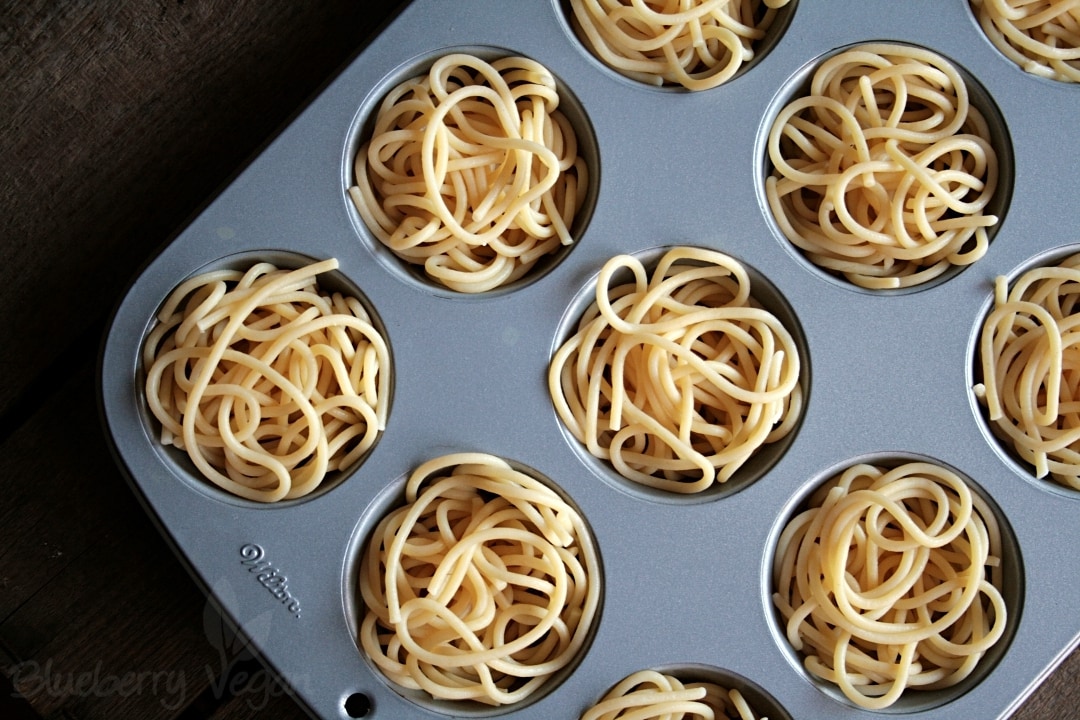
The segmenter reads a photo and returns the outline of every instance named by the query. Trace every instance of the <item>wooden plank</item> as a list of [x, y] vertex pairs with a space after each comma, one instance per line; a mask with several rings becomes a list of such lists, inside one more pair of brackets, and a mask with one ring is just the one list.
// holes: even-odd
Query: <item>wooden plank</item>
[[77, 363], [56, 393], [42, 398], [44, 404], [2, 447], [0, 458], [0, 490], [8, 500], [0, 508], [0, 524], [5, 542], [0, 543], [0, 569], [5, 592], [0, 593], [0, 619], [9, 617], [32, 598], [57, 575], [85, 560], [81, 557], [89, 547], [125, 532], [141, 533], [140, 542], [152, 531], [107, 449], [96, 406], [93, 345], [71, 358]]
[[0, 566], [5, 583], [13, 592], [0, 594], [0, 640], [8, 655], [5, 672], [41, 717], [62, 713], [78, 718], [123, 717], [161, 717], [181, 709], [213, 679], [204, 669], [216, 658], [202, 629], [204, 599], [139, 505], [109, 454], [99, 423], [94, 380], [94, 347], [89, 347], [55, 394], [0, 448], [0, 492], [19, 501], [3, 506]]
[[195, 3], [110, 0], [54, 3], [6, 2], [0, 10], [0, 266], [0, 306], [20, 310], [0, 314], [0, 371], [0, 417], [26, 414], [20, 405], [40, 369], [66, 352], [75, 326], [105, 316], [141, 264], [197, 210], [354, 53], [397, 3], [333, 0], [311, 3], [216, 0]]
[[0, 509], [0, 577], [7, 592], [0, 593], [0, 642], [3, 672], [40, 717], [100, 718], [179, 717], [195, 709], [197, 717], [255, 718], [272, 708], [275, 717], [304, 717], [303, 713], [245, 647], [238, 644], [147, 517], [114, 463], [98, 423], [93, 348], [88, 348], [80, 363], [55, 394], [0, 449], [0, 494], [15, 500]]
[[1011, 720], [1066, 720], [1080, 717], [1080, 648], [1072, 652], [1046, 681], [1038, 687], [1013, 716]]

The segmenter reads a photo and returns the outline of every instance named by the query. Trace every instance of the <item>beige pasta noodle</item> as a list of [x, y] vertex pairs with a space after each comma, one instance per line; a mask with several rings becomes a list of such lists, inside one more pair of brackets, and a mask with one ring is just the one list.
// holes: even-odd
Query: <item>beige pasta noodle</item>
[[[610, 462], [621, 475], [637, 483], [677, 493], [696, 493], [728, 480], [761, 446], [778, 441], [792, 432], [801, 411], [800, 358], [793, 336], [775, 315], [755, 304], [745, 267], [723, 253], [690, 247], [667, 249], [650, 275], [637, 257], [616, 255], [605, 264], [597, 280], [595, 301], [584, 313], [574, 334], [557, 350], [549, 366], [548, 385], [559, 418], [592, 455]], [[613, 286], [613, 275], [627, 270], [632, 280]]]
[[359, 634], [361, 647], [385, 676], [404, 689], [420, 690], [437, 699], [509, 706], [528, 698], [579, 655], [597, 618], [601, 587], [599, 560], [588, 529], [577, 511], [548, 486], [509, 465], [505, 460], [481, 453], [459, 453], [436, 458], [418, 467], [407, 480], [405, 504], [382, 518], [363, 551], [358, 581], [364, 612]]
[[786, 636], [810, 673], [839, 687], [848, 699], [860, 707], [878, 710], [892, 706], [906, 690], [950, 688], [971, 675], [984, 655], [1003, 637], [1008, 619], [1002, 594], [1000, 533], [997, 521], [987, 505], [954, 472], [928, 462], [910, 462], [891, 469], [865, 464], [853, 465], [813, 494], [806, 509], [789, 520], [779, 539], [773, 565], [774, 602], [782, 617]]
[[790, 0], [569, 0], [578, 32], [595, 55], [608, 66], [626, 76], [651, 85], [673, 85], [696, 91], [714, 88], [728, 81], [755, 56], [755, 47], [764, 37], [776, 18], [777, 9], [787, 5]]
[[673, 675], [651, 670], [632, 673], [610, 690], [599, 703], [590, 708], [581, 716], [580, 720], [768, 720], [756, 714], [739, 691], [708, 682], [683, 682]]
[[560, 97], [554, 77], [542, 64], [519, 56], [488, 61], [466, 53], [452, 53], [438, 59], [426, 75], [403, 82], [388, 93], [378, 109], [370, 139], [356, 153], [350, 196], [368, 229], [399, 258], [422, 269], [430, 279], [458, 292], [477, 293], [497, 288], [521, 278], [542, 259], [573, 243], [572, 227], [588, 191], [589, 173], [573, 127], [560, 109]]
[[388, 411], [390, 363], [387, 345], [358, 298], [320, 291], [316, 275], [338, 268], [337, 260], [330, 259], [288, 271], [262, 261], [244, 271], [226, 269], [199, 274], [177, 287], [162, 307], [143, 347], [146, 399], [151, 412], [161, 425], [160, 442], [185, 451], [201, 474], [226, 491], [250, 500], [270, 502], [301, 497], [318, 488], [328, 474], [351, 467], [372, 445], [385, 426]]
[[1047, 477], [1066, 487], [1080, 490], [1080, 306], [1080, 253], [1069, 257], [1052, 267], [1040, 267], [1025, 272], [1009, 288], [1006, 277], [999, 276], [996, 281], [993, 307], [983, 323], [979, 340], [977, 362], [983, 379], [973, 389], [984, 405], [993, 431], [1041, 478]]
[[813, 74], [809, 91], [783, 107], [771, 126], [766, 148], [773, 168], [765, 187], [768, 204], [783, 235], [813, 263], [862, 287], [876, 289], [910, 287], [932, 280], [954, 267], [968, 265], [985, 255], [989, 242], [988, 229], [999, 221], [988, 209], [998, 186], [999, 164], [985, 117], [970, 103], [968, 87], [956, 68], [941, 56], [921, 48], [889, 44], [869, 44], [847, 50], [824, 61]]
[[971, 5], [981, 26], [989, 39], [1002, 53], [1028, 73], [1062, 82], [1080, 82], [1080, 4], [1074, 0], [971, 0]]

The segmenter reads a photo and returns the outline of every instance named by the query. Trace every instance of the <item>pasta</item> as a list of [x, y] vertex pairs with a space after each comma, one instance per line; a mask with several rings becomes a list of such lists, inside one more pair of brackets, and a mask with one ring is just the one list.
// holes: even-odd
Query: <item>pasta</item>
[[986, 408], [992, 429], [1025, 462], [1032, 466], [1037, 477], [1048, 477], [1067, 488], [1080, 489], [1080, 332], [1076, 329], [1080, 323], [1080, 253], [1052, 267], [1035, 268], [1021, 275], [1010, 289], [1004, 277], [997, 277], [993, 309], [983, 322], [978, 348], [978, 362], [983, 382], [975, 384], [974, 391]]
[[989, 241], [988, 231], [999, 219], [986, 211], [997, 189], [999, 168], [986, 119], [970, 102], [966, 83], [949, 61], [927, 50], [903, 45], [869, 44], [842, 52], [820, 64], [813, 76], [809, 93], [786, 104], [772, 124], [766, 145], [774, 169], [764, 185], [768, 203], [783, 235], [815, 264], [861, 287], [874, 289], [912, 287], [940, 276], [952, 267], [968, 265], [985, 255]]
[[560, 98], [554, 78], [544, 66], [522, 57], [508, 57], [489, 62], [472, 55], [454, 52], [437, 60], [427, 75], [402, 82], [387, 95], [379, 108], [371, 137], [355, 156], [354, 183], [348, 190], [358, 212], [371, 232], [405, 262], [422, 267], [430, 279], [458, 292], [477, 293], [500, 287], [524, 276], [540, 260], [573, 243], [572, 227], [588, 191], [589, 174], [574, 129], [559, 108]]
[[579, 720], [651, 720], [767, 720], [756, 715], [738, 689], [728, 689], [714, 683], [700, 682], [684, 683], [674, 676], [650, 670], [633, 673], [610, 690], [599, 703], [585, 712]]
[[1028, 73], [1063, 82], [1080, 82], [1080, 5], [1074, 0], [971, 0], [971, 5], [982, 28], [994, 46]]
[[463, 452], [436, 458], [415, 469], [406, 483], [406, 504], [386, 516], [376, 527], [361, 559], [359, 586], [365, 610], [359, 634], [362, 649], [388, 678], [404, 688], [424, 691], [435, 698], [498, 705], [517, 703], [537, 691], [554, 673], [571, 663], [581, 650], [597, 616], [601, 584], [598, 556], [582, 517], [553, 490], [494, 456]]
[[806, 669], [815, 676], [838, 685], [846, 697], [860, 707], [878, 710], [891, 706], [907, 689], [934, 689], [954, 686], [972, 673], [985, 653], [1002, 638], [1007, 620], [1000, 573], [1002, 559], [999, 527], [990, 509], [955, 473], [930, 463], [912, 462], [890, 469], [863, 464], [850, 467], [811, 496], [808, 509], [791, 518], [779, 539], [773, 566], [774, 602], [784, 621], [788, 642], [803, 655]]
[[608, 66], [628, 77], [653, 85], [676, 85], [694, 91], [714, 88], [728, 81], [754, 57], [754, 46], [763, 39], [776, 18], [778, 10], [791, 0], [571, 0], [570, 5], [580, 33], [595, 55]]
[[388, 409], [390, 364], [387, 346], [358, 299], [320, 291], [315, 276], [339, 267], [336, 259], [330, 259], [293, 270], [280, 269], [268, 262], [256, 263], [245, 271], [224, 269], [197, 275], [176, 288], [162, 307], [142, 349], [146, 399], [151, 413], [161, 423], [160, 442], [186, 452], [205, 478], [232, 494], [255, 501], [270, 502], [301, 497], [319, 487], [329, 473], [348, 469], [364, 455], [385, 427]]
[[[780, 440], [793, 430], [801, 410], [800, 360], [793, 336], [773, 314], [755, 305], [746, 269], [733, 259], [718, 252], [680, 246], [666, 251], [649, 277], [640, 260], [624, 254], [607, 261], [597, 280], [596, 299], [583, 315], [574, 333], [556, 352], [549, 366], [548, 385], [558, 415], [571, 433], [594, 456], [610, 462], [621, 475], [637, 483], [677, 493], [696, 493], [728, 480], [762, 445]], [[613, 276], [620, 271], [630, 271], [632, 281], [612, 287]]]

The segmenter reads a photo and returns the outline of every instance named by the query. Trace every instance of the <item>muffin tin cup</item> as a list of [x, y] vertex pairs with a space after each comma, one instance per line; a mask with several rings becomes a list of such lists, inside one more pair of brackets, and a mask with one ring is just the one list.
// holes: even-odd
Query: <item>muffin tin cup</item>
[[[1021, 457], [1010, 440], [1001, 433], [991, 421], [985, 403], [972, 391], [971, 396], [971, 409], [988, 445], [996, 451], [1004, 464], [1019, 476], [1041, 491], [1056, 494], [1068, 500], [1080, 500], [1080, 491], [1056, 481], [1051, 476], [1037, 477], [1034, 465]], [[1003, 274], [1009, 291], [1022, 274], [1039, 268], [1054, 267], [1080, 251], [1080, 244], [1054, 248], [1030, 257], [1019, 266]], [[983, 327], [987, 317], [994, 309], [994, 295], [992, 291], [981, 308], [976, 323], [972, 326], [970, 353], [971, 360], [969, 385], [974, 387], [976, 383], [984, 382], [980, 344], [983, 336]]]
[[[815, 491], [839, 477], [845, 470], [859, 464], [867, 464], [887, 470], [911, 463], [926, 463], [954, 473], [980, 502], [975, 508], [984, 510], [983, 517], [989, 527], [992, 521], [998, 531], [998, 553], [1003, 560], [996, 570], [987, 569], [987, 579], [1000, 589], [1006, 613], [1003, 636], [986, 651], [971, 674], [955, 685], [938, 689], [906, 692], [890, 707], [876, 712], [902, 716], [938, 710], [946, 711], [952, 702], [983, 682], [1007, 653], [1016, 630], [1023, 621], [1023, 600], [1025, 589], [1023, 552], [1006, 517], [982, 488], [970, 478], [934, 458], [903, 452], [887, 451], [848, 458], [808, 481], [792, 497], [786, 513], [773, 529], [768, 548], [770, 563], [776, 559], [780, 536], [792, 518], [806, 509], [808, 499]], [[775, 641], [785, 654], [792, 667], [837, 703], [837, 710], [857, 707], [835, 684], [820, 681], [802, 666], [804, 654], [795, 650], [787, 639], [785, 621], [773, 602], [772, 595], [777, 590], [770, 565], [763, 583], [763, 601], [770, 615]], [[992, 571], [1001, 579], [993, 580]]]
[[[593, 456], [584, 442], [579, 442], [563, 423], [566, 440], [578, 453], [584, 463], [613, 486], [625, 492], [651, 502], [687, 504], [712, 501], [740, 491], [767, 473], [797, 437], [802, 409], [808, 403], [811, 381], [810, 359], [802, 329], [792, 308], [770, 282], [742, 259], [729, 258], [742, 267], [748, 278], [752, 305], [770, 312], [791, 335], [800, 360], [799, 383], [803, 397], [797, 408], [792, 409], [797, 415], [792, 429], [785, 437], [758, 446], [728, 480], [715, 482], [706, 489], [693, 493], [679, 493], [648, 486], [628, 478], [619, 472], [610, 460]], [[552, 356], [576, 333], [585, 312], [597, 299], [599, 272], [581, 288], [571, 301], [557, 331], [551, 352]], [[651, 277], [662, 257], [676, 247], [643, 248], [630, 254]], [[631, 271], [622, 266], [609, 279], [609, 289], [635, 282]], [[698, 262], [684, 260], [674, 267], [694, 267]], [[704, 250], [701, 246], [689, 249]]]
[[[998, 274], [1009, 275], [1035, 257], [1078, 242], [1073, 175], [1080, 147], [1052, 141], [1080, 107], [1077, 88], [1025, 77], [988, 43], [963, 0], [936, 4], [934, 14], [913, 3], [800, 2], [768, 55], [723, 86], [704, 92], [656, 92], [603, 70], [571, 32], [557, 0], [544, 3], [414, 1], [195, 219], [145, 266], [117, 307], [102, 348], [101, 383], [104, 418], [119, 464], [183, 562], [304, 707], [321, 718], [441, 718], [451, 713], [418, 704], [390, 685], [361, 654], [349, 625], [359, 612], [347, 590], [355, 572], [358, 537], [414, 468], [439, 454], [477, 450], [506, 458], [551, 479], [581, 511], [604, 561], [604, 600], [596, 631], [576, 669], [534, 703], [485, 711], [486, 716], [516, 718], [576, 718], [621, 679], [641, 668], [717, 667], [762, 689], [791, 717], [1006, 717], [1080, 639], [1080, 622], [1064, 600], [1080, 591], [1080, 562], [1070, 541], [1080, 527], [1078, 499], [1025, 482], [991, 445], [972, 410], [970, 348]], [[574, 448], [547, 395], [546, 370], [571, 304], [611, 256], [679, 244], [713, 248], [741, 260], [768, 281], [798, 319], [811, 372], [801, 424], [787, 449], [760, 477], [737, 493], [700, 503], [663, 502], [617, 489]], [[983, 678], [943, 705], [870, 712], [839, 703], [797, 668], [775, 636], [768, 590], [773, 536], [808, 483], [854, 458], [883, 455], [929, 457], [973, 479], [1012, 528], [1024, 579], [1012, 641]], [[138, 353], [155, 311], [179, 281], [224, 258], [269, 251], [338, 259], [340, 276], [361, 291], [380, 321], [393, 352], [394, 394], [387, 429], [363, 462], [333, 487], [303, 502], [254, 506], [203, 492], [177, 463], [165, 461], [142, 407]], [[905, 42], [937, 51], [961, 65], [994, 100], [1011, 141], [1013, 184], [1010, 205], [986, 256], [949, 280], [906, 294], [868, 294], [826, 279], [798, 260], [775, 230], [759, 186], [768, 121], [786, 86], [832, 50], [871, 40]], [[379, 249], [361, 239], [345, 185], [359, 114], [410, 62], [461, 47], [496, 48], [543, 63], [576, 98], [595, 138], [598, 186], [587, 226], [566, 258], [533, 281], [487, 297], [439, 292], [389, 268]]]
[[[354, 161], [361, 146], [370, 139], [384, 97], [402, 82], [425, 76], [438, 59], [451, 54], [467, 54], [488, 62], [520, 53], [507, 48], [488, 46], [462, 45], [463, 46], [431, 48], [409, 59], [397, 67], [369, 92], [359, 109], [349, 130], [342, 158], [342, 179], [349, 216], [360, 239], [385, 266], [387, 272], [398, 275], [403, 281], [415, 283], [421, 289], [447, 297], [453, 297], [460, 293], [427, 276], [422, 265], [412, 263], [398, 256], [389, 248], [381, 243], [361, 216], [347, 190], [357, 183]], [[574, 132], [579, 156], [584, 160], [588, 175], [588, 185], [582, 205], [575, 213], [568, 229], [573, 237], [580, 238], [587, 229], [600, 183], [600, 162], [596, 140], [584, 108], [565, 82], [556, 77], [555, 83], [559, 98], [557, 112], [563, 115]], [[567, 257], [578, 245], [573, 244], [561, 246], [538, 261], [525, 276], [481, 293], [485, 297], [495, 296], [518, 289], [538, 280]]]
[[[756, 186], [762, 194], [761, 200], [776, 236], [784, 239], [787, 249], [813, 273], [819, 274], [822, 278], [853, 290], [874, 295], [902, 294], [921, 291], [947, 281], [971, 265], [951, 264], [939, 275], [914, 285], [891, 289], [862, 288], [836, 272], [818, 265], [793, 242], [785, 238], [778, 220], [768, 204], [764, 191], [765, 179], [773, 173], [774, 166], [769, 156], [768, 143], [769, 132], [776, 119], [789, 104], [810, 94], [811, 82], [819, 66], [837, 55], [870, 44], [921, 49], [915, 42], [868, 38], [849, 45], [829, 49], [811, 60], [794, 73], [779, 90], [763, 120], [763, 131], [759, 138], [760, 176], [756, 177]], [[1007, 216], [1014, 182], [1013, 153], [1008, 127], [991, 94], [960, 62], [950, 56], [951, 46], [940, 48], [929, 48], [945, 61], [953, 66], [966, 87], [972, 111], [979, 113], [986, 123], [987, 134], [985, 138], [994, 150], [997, 159], [996, 188], [989, 203], [979, 215], [997, 216], [997, 223], [986, 230], [990, 245]], [[806, 115], [805, 110], [795, 116]]]
[[[263, 506], [259, 501], [242, 498], [215, 484], [201, 474], [187, 452], [174, 446], [165, 446], [158, 442], [160, 425], [148, 407], [145, 389], [147, 369], [140, 363], [136, 370], [135, 382], [145, 431], [149, 440], [161, 454], [161, 463], [195, 490], [203, 492], [210, 498], [252, 509]], [[269, 263], [282, 270], [293, 270], [315, 263], [315, 259], [296, 252], [262, 249], [232, 254], [215, 260], [195, 270], [191, 276], [223, 270], [246, 271], [257, 263]], [[385, 328], [362, 292], [337, 271], [320, 273], [315, 279], [321, 293], [325, 296], [335, 293], [358, 300], [370, 318], [373, 330], [385, 340], [386, 334]], [[363, 462], [380, 439], [380, 434], [375, 437], [370, 448], [348, 466], [339, 470], [329, 470], [321, 481], [308, 493], [297, 498], [277, 500], [275, 506], [287, 506], [307, 501], [333, 489]], [[393, 400], [393, 352], [387, 342], [389, 366], [378, 369], [388, 377], [386, 396], [380, 400], [387, 405], [387, 415]], [[155, 318], [147, 328], [152, 329], [157, 323]]]

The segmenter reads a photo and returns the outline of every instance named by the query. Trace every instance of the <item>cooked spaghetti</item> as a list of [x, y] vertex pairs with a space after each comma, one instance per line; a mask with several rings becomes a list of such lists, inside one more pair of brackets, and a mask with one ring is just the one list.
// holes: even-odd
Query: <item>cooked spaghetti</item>
[[579, 33], [592, 52], [605, 64], [625, 76], [652, 85], [672, 85], [695, 91], [714, 88], [726, 82], [755, 57], [755, 49], [776, 20], [778, 10], [791, 0], [569, 0]]
[[779, 539], [773, 566], [774, 603], [781, 614], [788, 642], [801, 654], [808, 672], [839, 687], [848, 699], [860, 707], [878, 710], [892, 706], [906, 690], [950, 688], [971, 675], [984, 655], [1003, 637], [1008, 617], [1002, 593], [1000, 532], [997, 521], [987, 505], [955, 473], [931, 463], [913, 462], [890, 469], [864, 464], [854, 465], [814, 492], [806, 509], [789, 520]]
[[539, 690], [554, 674], [577, 658], [597, 617], [601, 582], [598, 556], [583, 518], [551, 488], [495, 457], [477, 452], [438, 457], [417, 468], [407, 481], [404, 505], [385, 516], [373, 531], [362, 557], [358, 583], [365, 612], [359, 632], [361, 648], [387, 677], [402, 688], [424, 691], [433, 698], [498, 705], [518, 703]]
[[573, 243], [572, 226], [588, 192], [589, 170], [579, 151], [576, 132], [560, 109], [560, 95], [553, 75], [539, 63], [522, 57], [507, 57], [489, 62], [471, 54], [453, 53], [436, 60], [427, 75], [408, 80], [390, 91], [379, 107], [370, 138], [356, 154], [350, 195], [367, 228], [401, 260], [422, 268], [430, 279], [458, 292], [477, 293], [497, 288], [523, 277], [544, 258]]
[[184, 450], [204, 477], [228, 492], [255, 501], [270, 502], [301, 497], [318, 488], [328, 474], [350, 468], [371, 448], [386, 422], [389, 401], [390, 363], [388, 348], [359, 299], [338, 293], [325, 293], [317, 286], [316, 275], [335, 269], [338, 261], [331, 259], [292, 270], [280, 269], [269, 263], [257, 263], [245, 271], [227, 269], [200, 274], [177, 287], [164, 304], [144, 344], [145, 393], [149, 409], [161, 425], [160, 442]]
[[768, 720], [757, 715], [737, 689], [729, 689], [710, 682], [683, 682], [671, 674], [648, 670], [634, 673], [623, 680], [608, 692], [601, 701], [583, 714], [579, 720]]
[[[549, 366], [548, 385], [559, 418], [594, 457], [609, 461], [621, 475], [634, 482], [677, 493], [697, 493], [730, 479], [762, 446], [787, 436], [795, 428], [801, 409], [800, 358], [793, 336], [775, 315], [759, 306], [752, 296], [750, 279], [742, 265], [722, 253], [687, 247], [668, 249], [650, 274], [636, 257], [619, 255], [606, 262], [596, 282], [595, 302], [585, 311], [573, 335], [557, 350]], [[629, 281], [614, 284], [613, 277], [620, 271], [630, 273]]]
[[1062, 82], [1080, 82], [1080, 5], [1074, 0], [971, 0], [971, 5], [982, 28], [995, 47], [1025, 71], [1034, 75]]
[[862, 287], [874, 289], [909, 287], [937, 278], [952, 268], [972, 264], [986, 253], [989, 242], [988, 229], [999, 221], [988, 209], [998, 187], [998, 161], [985, 117], [971, 103], [965, 81], [951, 63], [931, 51], [904, 45], [870, 44], [846, 50], [822, 62], [813, 75], [809, 92], [785, 105], [773, 122], [766, 145], [773, 168], [765, 187], [768, 203], [783, 235], [813, 263]]
[[1080, 253], [1067, 258], [1055, 266], [1036, 268], [1023, 273], [1009, 289], [1006, 277], [997, 277], [993, 308], [984, 321], [978, 347], [978, 367], [983, 378], [973, 389], [985, 407], [992, 429], [1040, 478], [1048, 477], [1066, 487], [1080, 490], [1080, 334], [1076, 331], [1080, 323]]

